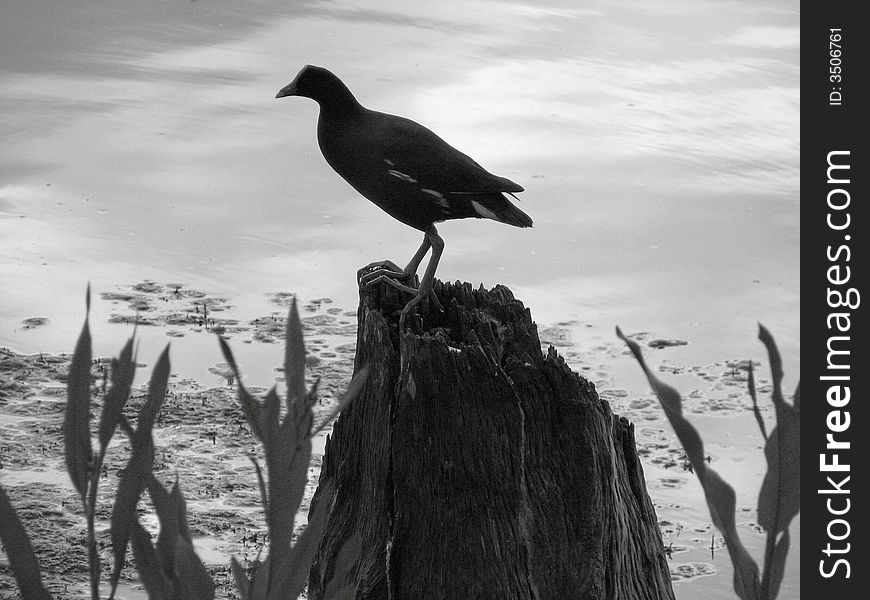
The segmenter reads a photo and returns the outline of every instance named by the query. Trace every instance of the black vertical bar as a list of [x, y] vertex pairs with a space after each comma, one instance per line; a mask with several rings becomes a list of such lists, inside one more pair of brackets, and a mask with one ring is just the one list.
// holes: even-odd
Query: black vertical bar
[[870, 234], [866, 195], [868, 118], [866, 49], [869, 32], [866, 20], [858, 15], [859, 2], [805, 2], [802, 6], [801, 49], [801, 245], [802, 331], [801, 476], [801, 585], [805, 598], [825, 597], [847, 600], [866, 596], [870, 581], [870, 564], [867, 559], [868, 533], [866, 523], [870, 426], [867, 413], [868, 344], [865, 299], [868, 259], [866, 239]]

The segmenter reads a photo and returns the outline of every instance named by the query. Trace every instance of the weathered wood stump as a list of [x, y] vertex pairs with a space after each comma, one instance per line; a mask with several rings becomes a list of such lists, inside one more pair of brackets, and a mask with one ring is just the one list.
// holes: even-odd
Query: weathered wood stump
[[537, 599], [544, 600], [590, 599], [655, 600], [674, 598], [661, 537], [636, 451], [632, 424], [614, 415], [589, 382], [570, 370], [552, 347], [544, 356], [531, 314], [504, 286], [475, 290], [468, 284], [435, 284], [445, 313], [429, 313], [424, 301], [420, 317], [399, 338], [398, 312], [406, 299], [385, 285], [361, 294], [356, 369], [369, 364], [371, 371], [364, 394], [343, 411], [327, 444], [320, 481], [331, 477], [335, 491], [325, 498], [319, 487], [312, 504], [328, 503], [330, 516], [311, 569], [308, 597], [313, 600]]

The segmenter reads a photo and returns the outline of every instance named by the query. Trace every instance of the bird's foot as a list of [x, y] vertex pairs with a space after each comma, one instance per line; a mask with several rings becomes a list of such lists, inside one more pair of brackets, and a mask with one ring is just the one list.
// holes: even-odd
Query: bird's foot
[[360, 287], [368, 288], [376, 285], [380, 283], [385, 283], [398, 290], [415, 296], [419, 294], [419, 288], [410, 286], [402, 283], [390, 274], [378, 271], [373, 278], [368, 279], [364, 284], [361, 280]]
[[[401, 283], [394, 278], [386, 274], [378, 274], [378, 276], [365, 284], [365, 288], [380, 283], [385, 283], [398, 290], [413, 295], [415, 298], [410, 301], [409, 305], [413, 306], [422, 299], [428, 297], [433, 303], [436, 309], [443, 312], [443, 308], [435, 293], [431, 286], [424, 288], [423, 286], [416, 288]], [[408, 310], [406, 305], [405, 310]]]
[[357, 274], [359, 287], [366, 288], [382, 283], [386, 283], [395, 289], [414, 296], [401, 311], [400, 318], [400, 329], [404, 331], [406, 318], [414, 312], [414, 307], [424, 299], [428, 297], [434, 308], [440, 312], [445, 311], [433, 289], [431, 280], [420, 283], [415, 272], [403, 270], [390, 260], [374, 262], [358, 270]]
[[[445, 311], [433, 289], [431, 284], [427, 285], [422, 285], [416, 288], [406, 285], [398, 281], [389, 274], [382, 271], [375, 271], [373, 279], [368, 277], [364, 285], [361, 279], [361, 287], [369, 287], [381, 283], [385, 283], [398, 290], [414, 296], [405, 306], [402, 310], [400, 317], [400, 329], [404, 330], [405, 319], [413, 312], [415, 306], [425, 298], [429, 298], [434, 308], [440, 312]], [[398, 271], [399, 275], [403, 275], [402, 271]]]
[[388, 260], [374, 262], [358, 270], [357, 274], [358, 284], [360, 288], [367, 287], [373, 284], [377, 281], [383, 281], [382, 277], [390, 278], [398, 282], [405, 281], [409, 287], [417, 285], [416, 277], [416, 273], [405, 271], [393, 262]]

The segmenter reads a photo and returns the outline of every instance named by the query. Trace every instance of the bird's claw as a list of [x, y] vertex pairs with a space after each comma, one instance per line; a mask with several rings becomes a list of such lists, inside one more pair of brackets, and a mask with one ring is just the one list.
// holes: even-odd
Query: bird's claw
[[[370, 275], [374, 275], [363, 283], [363, 277], [360, 283], [361, 287], [369, 287], [381, 283], [385, 283], [398, 290], [414, 296], [405, 306], [401, 311], [400, 320], [400, 328], [404, 330], [404, 324], [407, 317], [412, 312], [414, 307], [425, 298], [429, 298], [434, 308], [440, 312], [445, 312], [441, 304], [431, 285], [416, 287], [412, 287], [399, 282], [387, 272], [381, 271], [375, 271]], [[402, 271], [398, 275], [403, 275]]]
[[393, 262], [389, 260], [382, 260], [373, 262], [359, 269], [357, 273], [358, 279], [374, 271], [385, 270], [401, 272], [401, 268]]
[[368, 288], [372, 287], [380, 283], [385, 283], [398, 290], [413, 295], [419, 295], [419, 289], [402, 283], [388, 273], [380, 272], [375, 272], [375, 277], [365, 282], [361, 287]]
[[403, 280], [415, 283], [415, 274], [406, 272], [393, 262], [388, 260], [374, 262], [358, 270], [357, 274], [358, 284], [360, 288], [367, 287], [385, 277], [398, 281]]

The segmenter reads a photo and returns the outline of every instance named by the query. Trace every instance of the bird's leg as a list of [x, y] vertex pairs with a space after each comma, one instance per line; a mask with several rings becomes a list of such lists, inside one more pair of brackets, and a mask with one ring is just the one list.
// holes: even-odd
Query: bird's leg
[[420, 263], [431, 245], [425, 233], [424, 238], [421, 245], [406, 267], [401, 270], [394, 262], [387, 260], [374, 262], [364, 267], [358, 271], [358, 281], [360, 286], [367, 286], [378, 281], [383, 281], [382, 277], [405, 280], [412, 283]]
[[423, 258], [430, 248], [432, 244], [427, 234], [424, 234], [424, 237], [420, 247], [404, 269], [405, 276], [411, 276], [415, 275], [420, 264]]
[[[425, 234], [425, 239], [424, 244], [427, 242], [431, 246], [432, 254], [423, 277], [419, 285], [415, 296], [404, 308], [400, 316], [400, 329], [404, 330], [404, 321], [418, 303], [423, 299], [427, 297], [431, 298], [437, 310], [442, 311], [444, 310], [433, 290], [434, 277], [440, 258], [445, 246], [443, 239], [439, 236], [434, 225], [431, 225]], [[415, 258], [419, 256], [422, 260], [422, 254], [419, 250]]]
[[[360, 287], [366, 287], [380, 283], [385, 283], [399, 290], [414, 296], [403, 309], [400, 316], [400, 328], [404, 330], [404, 322], [417, 304], [425, 298], [430, 297], [437, 310], [443, 311], [443, 307], [433, 291], [434, 277], [441, 255], [445, 246], [443, 239], [439, 236], [435, 227], [431, 225], [424, 234], [423, 242], [406, 267], [402, 270], [396, 265], [390, 261], [382, 261], [373, 263], [357, 271]], [[432, 253], [422, 280], [417, 288], [401, 283], [397, 279], [412, 279], [424, 257], [431, 247]]]
[[434, 279], [434, 275], [436, 270], [445, 246], [444, 240], [438, 234], [434, 225], [430, 225], [426, 233], [426, 239], [432, 249], [432, 254], [423, 277], [417, 291], [422, 295], [427, 295], [432, 294]]

